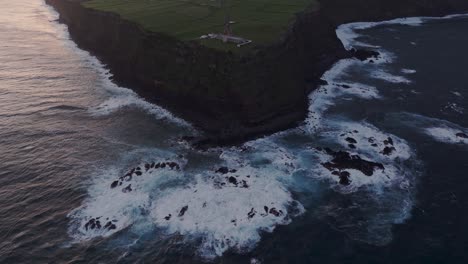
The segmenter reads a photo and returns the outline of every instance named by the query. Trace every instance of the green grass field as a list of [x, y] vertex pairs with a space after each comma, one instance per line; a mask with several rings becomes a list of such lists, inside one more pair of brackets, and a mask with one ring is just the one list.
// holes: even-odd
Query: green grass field
[[[317, 0], [226, 0], [226, 8], [221, 8], [220, 0], [92, 0], [83, 3], [86, 7], [104, 11], [119, 13], [125, 19], [139, 23], [147, 30], [168, 34], [182, 40], [194, 40], [207, 33], [221, 33], [223, 29], [225, 11], [229, 10], [231, 20], [237, 22], [231, 25], [234, 35], [253, 40], [254, 44], [268, 44], [278, 39], [285, 31], [296, 15], [308, 7], [318, 8]], [[215, 40], [204, 40], [202, 44], [222, 49], [233, 49], [235, 45], [226, 44], [226, 48]]]

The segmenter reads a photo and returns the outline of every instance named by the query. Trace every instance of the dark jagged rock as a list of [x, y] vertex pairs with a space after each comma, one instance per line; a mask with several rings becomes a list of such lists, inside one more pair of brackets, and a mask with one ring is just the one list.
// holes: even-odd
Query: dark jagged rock
[[154, 168], [155, 166], [155, 162], [152, 162], [150, 166], [150, 168]]
[[378, 147], [378, 144], [374, 143], [370, 145], [373, 147]]
[[180, 217], [181, 217], [185, 214], [188, 209], [188, 205], [187, 205], [183, 207], [180, 211], [178, 215]]
[[[86, 232], [89, 228], [90, 229], [92, 230], [96, 228], [96, 220], [95, 218], [91, 218], [85, 225], [85, 227], [84, 225]], [[99, 229], [100, 227], [100, 222], [99, 224]]]
[[137, 171], [141, 171], [141, 168], [139, 167], [136, 168]]
[[116, 225], [114, 224], [110, 221], [109, 221], [105, 224], [104, 229], [112, 230], [116, 229]]
[[333, 171], [332, 174], [339, 177], [340, 179], [339, 183], [346, 186], [350, 184], [351, 182], [350, 177], [350, 173], [347, 171]]
[[282, 215], [282, 211], [280, 209], [279, 211], [275, 208], [271, 208], [269, 211], [269, 213], [277, 217], [278, 217]]
[[383, 155], [387, 155], [387, 156], [392, 154], [393, 152], [393, 151], [397, 150], [393, 147], [389, 147], [387, 146], [383, 149], [382, 153]]
[[468, 139], [468, 135], [464, 133], [460, 132], [461, 133], [457, 133], [456, 136], [461, 138]]
[[180, 167], [176, 162], [168, 162], [165, 164], [171, 168], [169, 169], [178, 169], [176, 170], [180, 169]]
[[231, 175], [228, 179], [229, 183], [233, 184], [237, 186], [238, 183], [236, 178], [232, 176]]
[[384, 166], [380, 163], [364, 160], [360, 156], [356, 155], [352, 155], [345, 151], [334, 151], [329, 148], [324, 148], [327, 154], [333, 157], [330, 162], [322, 163], [324, 167], [331, 171], [339, 170], [339, 171], [347, 169], [355, 169], [360, 171], [367, 176], [372, 176], [375, 169], [379, 169], [384, 170]]
[[253, 218], [255, 216], [256, 212], [254, 209], [255, 208], [251, 208], [250, 212], [247, 214], [249, 219]]
[[111, 188], [113, 188], [117, 187], [119, 182], [116, 180], [117, 181], [113, 181], [111, 184]]
[[122, 189], [123, 194], [124, 193], [127, 193], [132, 191], [131, 184], [126, 187]]
[[225, 174], [229, 173], [229, 169], [226, 167], [221, 167], [215, 171], [216, 173]]
[[353, 144], [348, 144], [348, 147], [352, 149], [356, 149], [356, 146]]
[[393, 147], [393, 139], [390, 137], [387, 138], [389, 139], [384, 140], [384, 144], [387, 145], [392, 145]]
[[138, 176], [141, 176], [142, 174], [142, 172], [141, 171], [137, 171], [134, 173]]
[[145, 170], [148, 171], [150, 169], [151, 165], [147, 163], [143, 166], [145, 166]]
[[339, 177], [340, 179], [339, 183], [346, 186], [350, 185], [351, 182], [350, 177], [350, 173], [347, 171], [343, 171], [339, 173]]
[[269, 211], [269, 210], [268, 206], [264, 206], [264, 209], [267, 214]]
[[165, 217], [163, 218], [166, 220], [170, 220], [170, 219], [172, 215], [170, 214]]
[[354, 138], [348, 137], [345, 139], [348, 143], [353, 144], [357, 144], [357, 142]]
[[244, 188], [248, 188], [249, 186], [245, 180], [243, 180], [241, 181], [242, 185], [241, 187]]
[[319, 79], [317, 82], [318, 87], [319, 86], [323, 86], [328, 85], [328, 82], [327, 81], [323, 79]]

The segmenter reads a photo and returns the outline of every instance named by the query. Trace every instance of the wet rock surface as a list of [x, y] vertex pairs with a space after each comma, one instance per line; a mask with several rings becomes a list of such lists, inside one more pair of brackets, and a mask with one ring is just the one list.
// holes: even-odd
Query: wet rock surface
[[[100, 219], [103, 217], [95, 217], [97, 218], [92, 218], [87, 221], [84, 226], [84, 228], [86, 231], [91, 230], [102, 230], [100, 229], [108, 230], [112, 230], [116, 229], [116, 225], [114, 223], [118, 221], [116, 220], [109, 221], [109, 220], [107, 217], [104, 222]], [[101, 224], [105, 222], [104, 226]]]
[[[180, 170], [181, 169], [180, 165], [176, 162], [172, 161], [166, 161], [164, 162], [158, 162], [146, 163], [142, 166], [144, 169], [144, 173], [148, 172], [151, 173], [153, 169], [154, 170], [159, 169]], [[117, 187], [122, 185], [124, 182], [128, 182], [132, 180], [134, 176], [139, 177], [143, 175], [143, 171], [141, 167], [136, 167], [128, 171], [125, 175], [120, 177], [116, 180], [115, 180], [111, 183], [110, 188], [113, 189]], [[132, 191], [131, 184], [122, 189], [122, 192], [127, 193]]]
[[349, 176], [350, 176], [349, 172], [345, 171], [347, 169], [352, 169], [357, 170], [361, 172], [367, 176], [372, 176], [377, 169], [384, 170], [383, 164], [362, 159], [359, 155], [354, 155], [346, 151], [334, 151], [329, 148], [325, 148], [322, 150], [333, 158], [328, 162], [322, 163], [322, 166], [329, 170], [335, 175], [340, 177], [340, 183], [344, 185], [349, 185], [350, 181]]
[[465, 139], [468, 139], [468, 135], [464, 133], [460, 132], [456, 134], [457, 137]]

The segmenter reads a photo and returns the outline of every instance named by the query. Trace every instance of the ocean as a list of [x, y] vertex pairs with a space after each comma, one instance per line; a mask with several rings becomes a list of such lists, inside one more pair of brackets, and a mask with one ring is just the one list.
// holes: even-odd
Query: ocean
[[[468, 51], [468, 17], [463, 15], [440, 18], [409, 18], [377, 23], [356, 23], [339, 26], [336, 33], [346, 48], [365, 47], [379, 52], [380, 56], [363, 61], [347, 59], [339, 61], [321, 78], [328, 82], [310, 94], [309, 116], [299, 127], [247, 142], [239, 146], [200, 150], [192, 148], [184, 139], [200, 134], [192, 125], [158, 106], [146, 102], [129, 89], [115, 85], [104, 65], [86, 51], [81, 50], [71, 41], [65, 26], [57, 22], [58, 14], [40, 0], [3, 0], [0, 12], [0, 263], [364, 263], [468, 263], [468, 192], [468, 116]], [[337, 165], [343, 158], [348, 164], [342, 168]]]

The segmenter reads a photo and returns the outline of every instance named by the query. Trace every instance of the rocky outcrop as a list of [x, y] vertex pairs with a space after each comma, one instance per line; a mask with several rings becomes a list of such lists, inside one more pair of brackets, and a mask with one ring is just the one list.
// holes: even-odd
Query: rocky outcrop
[[335, 29], [339, 24], [356, 21], [383, 20], [398, 17], [428, 15], [434, 16], [457, 12], [468, 11], [468, 0], [323, 0], [319, 11], [305, 11], [297, 16], [289, 31], [278, 42], [266, 47], [256, 47], [250, 52], [242, 55], [207, 48], [194, 41], [182, 42], [167, 35], [146, 31], [136, 24], [125, 20], [114, 14], [84, 8], [78, 0], [44, 0], [59, 12], [61, 21], [67, 25], [71, 36], [78, 46], [93, 53], [103, 61], [114, 75], [114, 81], [120, 85], [133, 89], [148, 101], [162, 105], [206, 132], [207, 139], [202, 143], [227, 144], [242, 141], [250, 137], [261, 135], [294, 126], [306, 116], [308, 103], [307, 95], [320, 83], [320, 76], [340, 58], [354, 56], [363, 59], [367, 56], [376, 56], [373, 52], [345, 51], [336, 36]]

